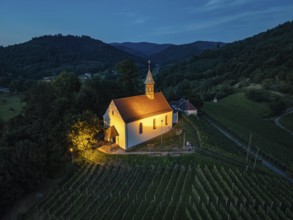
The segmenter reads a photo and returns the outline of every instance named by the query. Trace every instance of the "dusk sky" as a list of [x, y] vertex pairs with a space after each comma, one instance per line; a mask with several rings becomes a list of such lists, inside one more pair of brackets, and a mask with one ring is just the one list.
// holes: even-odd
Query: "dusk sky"
[[137, 42], [172, 43], [179, 44], [188, 43], [200, 40], [230, 42], [248, 37], [267, 30], [287, 21], [293, 20], [293, 0], [156, 0], [125, 0], [121, 1], [107, 0], [85, 0], [81, 1], [75, 0], [0, 0], [0, 45], [5, 46], [25, 42], [36, 36], [55, 34], [87, 35], [93, 38], [101, 40], [107, 43], [114, 42]]

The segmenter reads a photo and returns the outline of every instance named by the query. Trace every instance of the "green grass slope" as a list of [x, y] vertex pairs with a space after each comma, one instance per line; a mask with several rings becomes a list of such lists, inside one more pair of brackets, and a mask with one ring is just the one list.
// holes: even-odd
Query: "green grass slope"
[[17, 95], [9, 95], [4, 94], [0, 95], [0, 117], [2, 120], [7, 121], [20, 113], [24, 105], [24, 103], [22, 103], [19, 96]]
[[261, 117], [269, 111], [267, 107], [261, 104], [256, 103], [246, 99], [243, 93], [237, 93], [239, 94], [234, 94], [224, 99], [217, 103], [206, 103], [203, 110], [205, 112], [245, 142], [248, 142], [250, 133], [253, 133], [252, 145], [259, 148], [263, 152], [278, 160], [279, 162], [284, 163], [293, 168], [293, 153], [292, 144], [293, 140], [292, 136], [285, 132], [281, 129], [274, 125], [272, 121], [265, 120]]
[[220, 101], [220, 103], [230, 107], [232, 108], [239, 109], [243, 110], [243, 111], [259, 115], [260, 116], [265, 116], [271, 114], [271, 110], [269, 109], [267, 105], [263, 104], [257, 103], [246, 98], [244, 94], [242, 93], [238, 93], [233, 95], [232, 95]]

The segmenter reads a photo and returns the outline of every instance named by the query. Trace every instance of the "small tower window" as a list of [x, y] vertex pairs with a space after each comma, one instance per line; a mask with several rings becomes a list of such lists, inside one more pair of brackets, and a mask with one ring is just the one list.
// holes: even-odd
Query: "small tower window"
[[139, 134], [142, 134], [143, 132], [143, 124], [141, 122], [139, 125]]
[[153, 129], [156, 129], [156, 119], [153, 119]]
[[165, 125], [168, 125], [168, 115], [166, 115], [165, 118]]
[[112, 110], [112, 114], [114, 117], [114, 110]]

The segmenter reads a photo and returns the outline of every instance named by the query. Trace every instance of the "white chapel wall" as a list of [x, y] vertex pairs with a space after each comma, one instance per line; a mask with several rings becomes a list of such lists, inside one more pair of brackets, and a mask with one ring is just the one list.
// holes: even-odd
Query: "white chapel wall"
[[[126, 125], [127, 131], [127, 148], [129, 148], [139, 144], [153, 138], [169, 131], [172, 129], [172, 111], [170, 111], [170, 112], [157, 115], [142, 119], [129, 123]], [[143, 125], [143, 133], [139, 135], [139, 124], [142, 123]], [[156, 129], [153, 129], [153, 119], [156, 119]], [[165, 120], [166, 114], [167, 116], [167, 124], [166, 126]], [[162, 119], [162, 124], [161, 122]]]

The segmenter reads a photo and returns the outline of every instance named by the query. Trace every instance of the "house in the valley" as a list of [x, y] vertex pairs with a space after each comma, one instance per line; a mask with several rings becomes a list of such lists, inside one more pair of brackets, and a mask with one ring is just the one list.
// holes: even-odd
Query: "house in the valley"
[[190, 115], [197, 115], [197, 108], [191, 103], [190, 102], [188, 99], [181, 98], [180, 100], [172, 102], [171, 104], [173, 109], [184, 113], [189, 116]]
[[214, 103], [217, 103], [218, 101], [217, 97], [215, 96], [213, 100]]
[[84, 81], [92, 78], [92, 74], [88, 73], [84, 73], [84, 74], [78, 76], [79, 80], [81, 80], [83, 82]]
[[167, 132], [172, 129], [172, 121], [173, 111], [162, 92], [155, 92], [154, 89], [155, 83], [152, 76], [149, 62], [149, 69], [144, 83], [145, 85], [145, 94], [141, 95], [117, 99], [111, 101], [103, 117], [104, 125], [107, 129], [105, 139], [113, 142], [120, 146], [122, 149], [126, 150], [141, 143]]
[[9, 88], [4, 87], [0, 87], [0, 93], [9, 93], [10, 92]]

